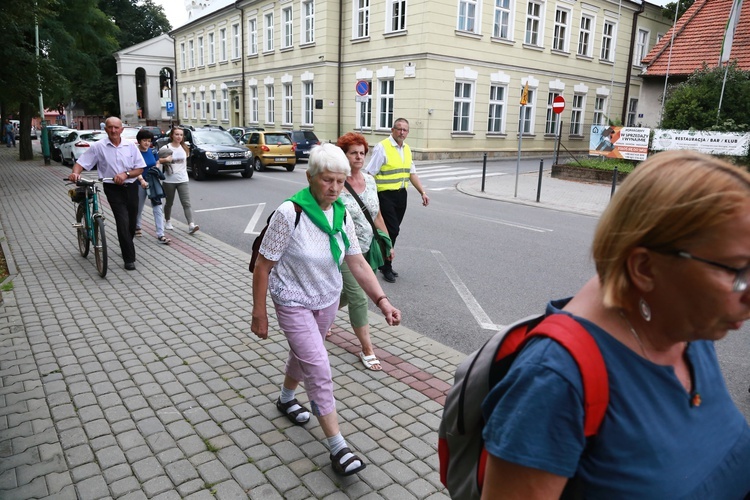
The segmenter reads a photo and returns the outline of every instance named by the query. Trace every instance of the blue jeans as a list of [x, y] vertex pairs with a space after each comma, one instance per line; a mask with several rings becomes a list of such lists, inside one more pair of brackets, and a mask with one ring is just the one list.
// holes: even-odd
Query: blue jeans
[[[152, 206], [157, 239], [164, 236], [164, 219], [163, 204], [153, 205]], [[147, 190], [139, 185], [138, 191], [139, 193], [139, 198], [138, 211], [136, 221], [136, 228], [140, 230], [141, 226], [142, 213], [146, 200], [148, 199], [147, 194]]]

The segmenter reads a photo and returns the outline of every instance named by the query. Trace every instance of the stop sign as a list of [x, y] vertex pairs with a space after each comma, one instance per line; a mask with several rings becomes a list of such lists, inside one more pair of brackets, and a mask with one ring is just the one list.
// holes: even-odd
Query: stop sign
[[560, 94], [553, 99], [552, 108], [553, 112], [557, 114], [561, 113], [564, 110], [565, 106], [565, 101], [564, 99]]

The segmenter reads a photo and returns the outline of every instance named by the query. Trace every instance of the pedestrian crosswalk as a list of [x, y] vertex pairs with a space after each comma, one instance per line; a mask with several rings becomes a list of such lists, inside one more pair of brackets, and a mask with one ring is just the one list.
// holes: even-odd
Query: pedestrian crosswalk
[[[464, 180], [482, 177], [482, 167], [475, 167], [451, 165], [426, 165], [417, 167], [418, 176], [423, 185], [433, 190], [440, 190], [451, 189], [459, 182]], [[507, 175], [507, 173], [499, 172], [487, 172], [484, 177]]]

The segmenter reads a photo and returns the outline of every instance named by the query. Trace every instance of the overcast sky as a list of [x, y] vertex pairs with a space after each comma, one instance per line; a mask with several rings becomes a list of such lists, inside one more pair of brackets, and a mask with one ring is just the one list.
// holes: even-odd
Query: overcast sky
[[[154, 3], [162, 6], [171, 24], [173, 29], [181, 26], [187, 23], [187, 11], [185, 8], [185, 0], [154, 0]], [[675, 0], [647, 0], [651, 3], [662, 6]]]

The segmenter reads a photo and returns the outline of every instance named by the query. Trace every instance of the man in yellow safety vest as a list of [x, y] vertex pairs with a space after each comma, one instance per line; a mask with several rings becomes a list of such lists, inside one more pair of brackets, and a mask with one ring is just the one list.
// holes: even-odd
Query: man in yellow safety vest
[[[422, 205], [426, 207], [429, 203], [429, 198], [419, 179], [413, 162], [410, 147], [404, 142], [409, 132], [409, 122], [404, 118], [397, 118], [393, 124], [390, 136], [377, 144], [374, 148], [366, 171], [375, 177], [381, 212], [390, 237], [395, 247], [396, 240], [407, 206], [407, 187], [411, 182], [420, 194], [422, 199]], [[386, 281], [393, 283], [398, 275], [392, 268], [391, 261], [387, 260], [380, 269]]]

